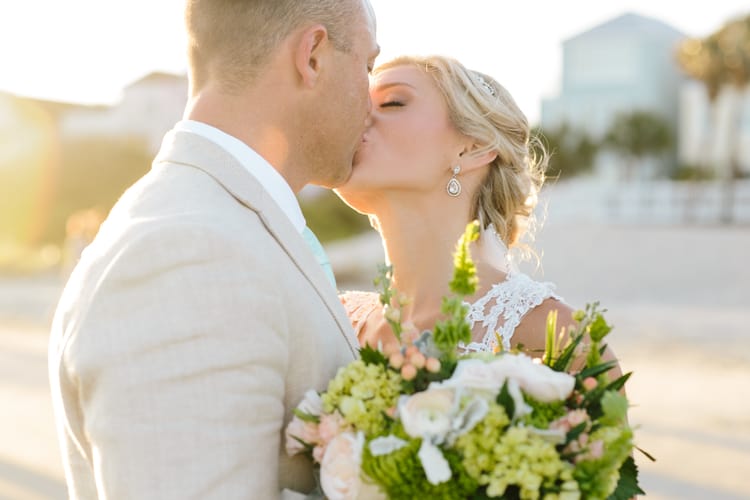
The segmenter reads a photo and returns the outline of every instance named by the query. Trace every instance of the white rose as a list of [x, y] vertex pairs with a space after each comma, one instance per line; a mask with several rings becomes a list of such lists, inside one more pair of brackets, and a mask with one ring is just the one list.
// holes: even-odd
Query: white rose
[[454, 372], [450, 378], [441, 382], [431, 384], [429, 389], [436, 388], [464, 388], [476, 391], [486, 391], [489, 395], [494, 396], [500, 389], [506, 379], [501, 380], [496, 377], [491, 364], [479, 359], [465, 359], [459, 361]]
[[556, 371], [543, 364], [536, 363], [529, 357], [525, 355], [506, 355], [491, 363], [498, 374], [517, 380], [522, 391], [540, 402], [547, 403], [566, 399], [574, 389], [575, 378], [567, 373]]
[[358, 498], [362, 484], [360, 473], [362, 450], [364, 443], [364, 435], [360, 432], [355, 435], [351, 432], [344, 432], [333, 438], [327, 446], [321, 462], [320, 478], [322, 489], [329, 500], [353, 500]]
[[451, 378], [439, 383], [433, 383], [430, 387], [449, 387], [464, 388], [478, 392], [485, 392], [493, 396], [498, 393], [507, 380], [513, 380], [517, 383], [519, 388], [529, 395], [541, 402], [549, 402], [567, 399], [573, 389], [575, 382], [574, 377], [566, 373], [555, 371], [545, 365], [535, 363], [530, 357], [522, 354], [505, 354], [489, 362], [477, 359], [466, 359], [459, 362]]
[[425, 390], [408, 397], [401, 396], [398, 405], [398, 415], [408, 435], [415, 438], [436, 437], [440, 443], [451, 430], [452, 426], [452, 417], [454, 410], [454, 391], [450, 389], [438, 389]]

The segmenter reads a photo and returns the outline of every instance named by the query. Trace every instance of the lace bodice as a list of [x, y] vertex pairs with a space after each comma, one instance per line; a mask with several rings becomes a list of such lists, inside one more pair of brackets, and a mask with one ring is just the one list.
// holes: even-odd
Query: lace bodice
[[469, 308], [469, 312], [467, 318], [473, 328], [479, 323], [485, 331], [482, 342], [474, 342], [462, 347], [468, 351], [493, 351], [497, 345], [497, 337], [501, 338], [503, 350], [510, 350], [510, 341], [516, 329], [525, 315], [548, 298], [563, 299], [554, 292], [555, 285], [548, 282], [536, 282], [523, 273], [511, 272], [504, 281], [493, 285], [491, 289], [482, 297], [472, 304], [466, 303]]
[[[548, 298], [564, 300], [554, 292], [555, 285], [548, 282], [537, 282], [521, 272], [510, 272], [504, 281], [494, 284], [486, 294], [473, 303], [465, 303], [470, 308], [467, 318], [475, 332], [478, 323], [484, 332], [482, 342], [474, 342], [460, 347], [466, 351], [476, 352], [483, 351], [493, 352], [497, 345], [497, 336], [501, 339], [503, 349], [509, 350], [512, 336], [525, 315]], [[358, 337], [369, 315], [379, 306], [378, 294], [371, 292], [352, 291], [343, 293], [341, 299]]]

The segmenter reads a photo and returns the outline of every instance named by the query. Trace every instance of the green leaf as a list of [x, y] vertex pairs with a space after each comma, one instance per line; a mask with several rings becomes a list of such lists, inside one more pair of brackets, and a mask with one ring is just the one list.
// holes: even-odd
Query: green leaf
[[601, 374], [606, 372], [617, 366], [617, 360], [611, 360], [589, 368], [583, 369], [579, 374], [579, 378], [584, 379], [590, 377], [596, 377]]
[[504, 408], [506, 413], [509, 418], [512, 418], [515, 413], [515, 403], [512, 396], [510, 394], [508, 389], [508, 385], [507, 381], [506, 381], [496, 399], [496, 402]]
[[543, 357], [543, 363], [548, 366], [551, 366], [553, 357], [557, 354], [557, 346], [555, 340], [555, 336], [557, 329], [558, 310], [553, 310], [548, 314], [546, 324], [546, 332], [545, 351]]
[[640, 487], [638, 483], [638, 469], [633, 458], [629, 456], [623, 463], [619, 470], [619, 478], [616, 489], [608, 498], [608, 500], [628, 500], [638, 495], [645, 495], [645, 493]]
[[297, 408], [293, 410], [294, 415], [304, 422], [319, 423], [320, 419], [318, 416], [307, 413]]
[[627, 398], [618, 392], [614, 391], [606, 391], [601, 399], [601, 406], [605, 420], [614, 423], [624, 421], [626, 417], [628, 406], [629, 406]]
[[630, 372], [623, 375], [617, 379], [606, 386], [606, 390], [610, 391], [620, 391], [624, 386], [627, 381], [631, 376], [633, 372]]
[[571, 429], [566, 435], [565, 442], [566, 444], [577, 439], [586, 429], [589, 424], [586, 422], [582, 422]]
[[596, 312], [596, 315], [590, 326], [590, 332], [589, 332], [591, 339], [595, 342], [599, 342], [612, 330], [612, 326], [608, 325], [602, 314]]
[[388, 366], [388, 361], [384, 354], [378, 350], [373, 348], [368, 345], [364, 345], [366, 346], [361, 347], [359, 353], [360, 353], [360, 357], [365, 364], [377, 364], [381, 365]]
[[576, 350], [583, 338], [583, 334], [577, 334], [573, 337], [571, 342], [567, 344], [560, 355], [551, 366], [552, 369], [556, 371], [568, 371], [575, 358]]
[[472, 260], [469, 248], [470, 243], [476, 240], [479, 236], [479, 223], [475, 220], [466, 225], [465, 231], [458, 241], [454, 255], [454, 273], [453, 278], [449, 285], [452, 292], [458, 295], [465, 296], [474, 294], [478, 286], [478, 279], [475, 266]]

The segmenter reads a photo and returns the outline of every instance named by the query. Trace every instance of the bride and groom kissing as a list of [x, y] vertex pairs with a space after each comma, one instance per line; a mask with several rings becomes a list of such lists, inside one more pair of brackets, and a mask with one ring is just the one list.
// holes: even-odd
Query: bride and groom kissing
[[546, 313], [557, 309], [561, 326], [572, 322], [571, 311], [548, 283], [538, 283], [508, 266], [506, 247], [515, 245], [533, 211], [533, 199], [543, 181], [546, 156], [534, 156], [528, 122], [506, 90], [495, 80], [446, 57], [401, 57], [373, 69], [378, 51], [375, 16], [367, 0], [187, 0], [185, 15], [188, 38], [190, 96], [183, 119], [168, 133], [150, 171], [121, 197], [73, 272], [61, 298], [53, 322], [49, 354], [50, 384], [70, 498], [298, 498], [315, 487], [311, 463], [301, 456], [290, 457], [284, 452], [283, 431], [307, 389], [323, 390], [339, 368], [357, 357], [360, 344], [385, 345], [394, 340], [373, 293], [336, 291], [319, 244], [306, 225], [295, 195], [309, 182], [332, 188], [350, 207], [369, 216], [382, 237], [396, 288], [411, 298], [404, 317], [417, 329], [435, 321], [452, 271], [452, 247], [468, 221], [479, 218], [484, 228], [475, 252], [480, 288], [470, 307], [475, 337], [468, 350], [493, 350], [499, 338], [505, 348], [519, 343], [533, 350], [543, 345]]

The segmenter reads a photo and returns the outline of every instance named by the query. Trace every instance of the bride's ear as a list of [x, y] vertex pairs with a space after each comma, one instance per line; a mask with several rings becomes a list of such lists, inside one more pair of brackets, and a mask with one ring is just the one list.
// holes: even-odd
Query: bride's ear
[[472, 141], [464, 149], [459, 155], [461, 159], [460, 162], [463, 170], [466, 171], [477, 169], [489, 164], [497, 158], [497, 152], [492, 150], [487, 150]]

